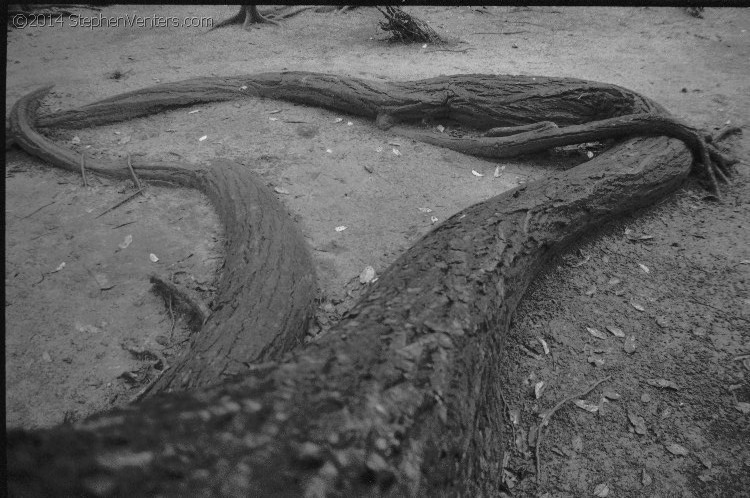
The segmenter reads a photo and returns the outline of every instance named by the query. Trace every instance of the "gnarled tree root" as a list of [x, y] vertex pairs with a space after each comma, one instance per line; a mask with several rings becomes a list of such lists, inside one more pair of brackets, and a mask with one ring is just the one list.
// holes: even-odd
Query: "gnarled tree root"
[[[133, 162], [133, 169], [142, 181], [160, 180], [199, 190], [205, 193], [217, 211], [226, 231], [227, 246], [224, 267], [218, 285], [218, 296], [213, 312], [199, 333], [194, 336], [184, 356], [176, 361], [176, 365], [162, 376], [154, 389], [163, 390], [193, 388], [211, 384], [245, 369], [246, 364], [275, 357], [300, 344], [307, 330], [307, 323], [312, 314], [317, 290], [314, 270], [306, 242], [285, 208], [258, 177], [241, 165], [225, 160], [216, 160], [203, 169], [188, 164]], [[11, 132], [15, 141], [25, 150], [56, 166], [75, 172], [79, 171], [80, 154], [56, 144], [36, 131], [34, 127], [35, 113], [40, 101], [51, 88], [46, 87], [25, 96], [14, 106], [10, 118]], [[131, 171], [127, 166], [88, 157], [86, 163], [87, 172], [118, 179], [131, 178]]]
[[[44, 431], [8, 433], [8, 480], [11, 491], [20, 496], [96, 494], [104, 495], [339, 496], [496, 496], [501, 484], [501, 464], [506, 439], [502, 421], [502, 366], [499, 361], [510, 319], [527, 286], [546, 261], [584, 233], [621, 214], [656, 201], [678, 188], [691, 170], [691, 151], [680, 141], [665, 137], [647, 137], [624, 140], [590, 161], [471, 206], [442, 223], [394, 262], [346, 316], [323, 338], [215, 387], [153, 397], [138, 405], [89, 418], [77, 424]], [[549, 119], [561, 127], [635, 114], [661, 113], [659, 105], [622, 88], [567, 79], [458, 76], [404, 83], [380, 84], [327, 75], [287, 74], [245, 76], [240, 82], [250, 93], [345, 109], [392, 123], [439, 115], [487, 128], [528, 125]], [[114, 118], [119, 104], [142, 100], [126, 112], [153, 113], [144, 94], [132, 93], [67, 114], [85, 120]], [[229, 86], [218, 89], [214, 80], [209, 97], [232, 98]], [[40, 150], [19, 140], [33, 154]]]

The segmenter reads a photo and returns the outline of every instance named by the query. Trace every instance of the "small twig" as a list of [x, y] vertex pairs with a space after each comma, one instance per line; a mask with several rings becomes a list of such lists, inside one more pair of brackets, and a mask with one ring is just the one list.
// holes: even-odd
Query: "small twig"
[[43, 209], [55, 203], [56, 201], [53, 200], [53, 201], [38, 208], [32, 212], [25, 216], [20, 219], [26, 219], [30, 217]]
[[96, 219], [121, 206], [131, 200], [139, 194], [142, 193], [142, 189], [137, 190], [137, 191], [115, 205], [109, 208], [94, 218]]
[[515, 34], [528, 33], [528, 31], [524, 30], [520, 30], [522, 31], [501, 32], [479, 32], [471, 33], [471, 35], [511, 35]]
[[116, 229], [132, 224], [136, 223], [136, 221], [128, 221], [130, 222], [123, 223], [114, 227], [112, 227], [112, 229]]
[[473, 47], [467, 47], [469, 48], [461, 49], [454, 49], [456, 50], [448, 49], [442, 49], [426, 50], [425, 53], [440, 52], [450, 52], [461, 53], [465, 53], [470, 50], [475, 50], [475, 48]]
[[85, 170], [85, 153], [81, 153], [81, 171], [84, 187], [88, 187]]
[[142, 188], [139, 180], [132, 166], [130, 154], [127, 154], [127, 164], [133, 178], [134, 186], [140, 191]]
[[607, 376], [593, 384], [585, 390], [567, 397], [554, 406], [553, 408], [544, 414], [538, 428], [535, 453], [537, 476], [537, 483], [541, 482], [541, 462], [539, 454], [544, 430], [551, 418], [562, 406], [576, 398], [581, 398], [589, 393], [602, 383], [611, 379], [611, 376]]

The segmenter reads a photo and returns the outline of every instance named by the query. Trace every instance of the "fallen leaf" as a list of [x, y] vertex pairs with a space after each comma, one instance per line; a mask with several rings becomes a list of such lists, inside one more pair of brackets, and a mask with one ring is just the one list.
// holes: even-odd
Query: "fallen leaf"
[[50, 272], [51, 273], [55, 273], [61, 271], [66, 265], [65, 261], [64, 263], [63, 261], [60, 265]]
[[480, 173], [475, 170], [471, 169], [473, 170], [471, 171], [473, 175], [478, 177], [482, 177], [485, 175]]
[[101, 273], [97, 273], [93, 275], [101, 291], [102, 290], [108, 290], [113, 288], [115, 284], [111, 284], [106, 274]]
[[604, 365], [605, 361], [599, 357], [593, 355], [588, 357], [587, 361], [592, 364], [596, 366], [600, 367]]
[[642, 485], [644, 486], [648, 486], [652, 483], [652, 479], [650, 475], [645, 470], [642, 470]]
[[431, 213], [433, 210], [429, 208], [425, 207], [422, 207], [418, 208], [418, 210], [423, 213]]
[[70, 143], [74, 145], [80, 144], [81, 140], [80, 138], [81, 137], [75, 136], [71, 139]]
[[348, 121], [347, 124], [349, 126], [353, 126], [354, 123], [350, 121]]
[[280, 109], [276, 109], [276, 110], [269, 111], [269, 114], [273, 114], [280, 113], [281, 111]]
[[283, 188], [279, 187], [275, 187], [274, 191], [277, 193], [281, 194], [285, 194], [288, 195], [289, 193], [289, 191]]
[[607, 336], [596, 328], [588, 327], [586, 327], [587, 331], [593, 336], [599, 339], [606, 339]]
[[339, 118], [341, 117], [334, 119], [334, 123], [339, 123], [343, 121], [343, 118]]
[[602, 483], [602, 484], [597, 485], [594, 490], [594, 496], [601, 498], [607, 497], [609, 494], [609, 488], [607, 484]]
[[326, 153], [332, 153], [332, 150], [330, 149], [326, 149]]
[[248, 88], [247, 85], [243, 85], [239, 88], [242, 90], [246, 90]]
[[616, 337], [621, 338], [625, 337], [625, 333], [620, 328], [613, 326], [608, 325], [607, 327], [606, 325], [606, 329]]
[[745, 414], [749, 414], [750, 412], [750, 403], [746, 402], [738, 402], [736, 407], [741, 413]]
[[440, 220], [437, 217], [433, 216], [431, 218], [431, 224], [434, 224], [438, 222]]
[[154, 263], [158, 262], [159, 260], [159, 258], [154, 254], [152, 252], [149, 256], [150, 261]]
[[637, 310], [642, 312], [646, 310], [645, 309], [642, 305], [632, 302], [631, 301], [631, 305]]
[[401, 152], [397, 149], [393, 148], [392, 150], [393, 154], [397, 156], [401, 156], [402, 155]]
[[117, 246], [121, 249], [125, 249], [131, 244], [133, 240], [133, 236], [130, 234], [125, 237], [123, 242]]
[[336, 228], [335, 226], [335, 231], [340, 232], [345, 230], [348, 228], [345, 226], [337, 226]]
[[666, 328], [667, 327], [669, 323], [666, 318], [662, 316], [658, 316], [656, 319], [656, 323], [662, 328]]
[[603, 396], [611, 400], [618, 400], [622, 397], [619, 394], [611, 391], [603, 391]]
[[360, 283], [364, 284], [372, 282], [376, 274], [374, 268], [371, 266], [366, 266], [360, 274], [359, 277]]
[[269, 117], [269, 120], [272, 121], [278, 121], [278, 118], [274, 117]]
[[572, 440], [572, 444], [573, 448], [575, 451], [580, 453], [583, 449], [583, 443], [582, 438], [580, 435], [576, 435]]
[[638, 263], [639, 267], [646, 273], [650, 273], [650, 269], [645, 265], [641, 263]]
[[51, 357], [49, 353], [45, 351], [44, 353], [43, 351], [42, 357], [43, 361], [50, 363], [52, 361]]
[[199, 138], [200, 143], [201, 142], [206, 140], [207, 139], [207, 135], [205, 135]]
[[644, 418], [630, 411], [628, 411], [627, 415], [629, 420], [633, 427], [636, 433], [640, 435], [646, 435], [648, 431], [647, 430]]
[[635, 336], [629, 336], [625, 341], [623, 346], [623, 350], [627, 353], [630, 354], [634, 353], [636, 348], [635, 341]]
[[701, 462], [707, 469], [711, 469], [712, 467], [712, 463], [708, 458], [708, 457], [702, 454], [697, 454], [698, 458]]
[[597, 412], [599, 408], [597, 405], [593, 405], [579, 399], [580, 400], [574, 400], [573, 403], [580, 408], [590, 412], [595, 413]]
[[614, 277], [609, 280], [608, 285], [613, 286], [618, 284], [622, 281], [618, 278]]
[[538, 339], [542, 346], [544, 351], [545, 355], [549, 355], [550, 354], [550, 350], [548, 345], [546, 341], [543, 338], [539, 337]]
[[200, 110], [191, 110], [193, 111], [189, 111], [188, 114], [194, 114], [200, 112]]
[[675, 390], [679, 390], [679, 388], [674, 382], [661, 378], [659, 379], [646, 379], [646, 383], [654, 387], [665, 388], [669, 388]]
[[445, 127], [441, 125], [439, 125], [436, 127], [437, 129], [440, 133], [444, 133]]
[[545, 384], [543, 381], [541, 381], [537, 383], [536, 382], [534, 390], [535, 394], [535, 398], [538, 399], [540, 398], [544, 390]]
[[689, 453], [687, 449], [680, 445], [676, 443], [671, 443], [666, 445], [665, 444], [666, 449], [671, 453], [674, 455], [679, 456], [685, 456]]

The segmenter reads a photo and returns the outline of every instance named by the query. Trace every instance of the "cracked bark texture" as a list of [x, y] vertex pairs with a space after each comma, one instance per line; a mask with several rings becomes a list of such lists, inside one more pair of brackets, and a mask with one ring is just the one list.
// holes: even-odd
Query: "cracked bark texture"
[[[445, 220], [394, 262], [364, 296], [326, 336], [299, 349], [248, 367], [244, 373], [209, 388], [162, 394], [135, 405], [50, 430], [8, 432], [8, 486], [14, 496], [80, 495], [87, 496], [497, 496], [501, 485], [503, 448], [506, 440], [503, 424], [501, 351], [511, 316], [529, 283], [548, 259], [574, 240], [612, 218], [655, 201], [678, 188], [691, 169], [691, 151], [680, 141], [664, 137], [626, 139], [588, 162], [476, 204]], [[253, 96], [280, 98], [366, 116], [390, 126], [441, 115], [478, 128], [519, 126], [551, 121], [562, 127], [638, 114], [667, 116], [658, 104], [620, 87], [569, 79], [471, 75], [443, 77], [413, 82], [381, 83], [308, 73], [283, 73], [224, 78], [202, 78], [154, 87], [39, 119], [38, 124], [47, 126], [104, 124], [178, 106]]]
[[[313, 312], [317, 286], [313, 264], [306, 242], [285, 208], [263, 181], [242, 165], [219, 158], [204, 167], [174, 163], [156, 163], [133, 159], [133, 167], [142, 181], [158, 180], [197, 189], [206, 194], [222, 221], [227, 242], [224, 265], [217, 287], [217, 297], [212, 312], [199, 332], [192, 336], [189, 346], [150, 391], [194, 388], [212, 384], [245, 368], [246, 363], [266, 360], [298, 346], [306, 333], [308, 322]], [[23, 149], [57, 166], [75, 172], [80, 172], [80, 155], [72, 150], [59, 146], [36, 131], [33, 124], [36, 109], [51, 87], [46, 87], [27, 95], [14, 106], [10, 119], [12, 137]], [[114, 162], [86, 157], [86, 168], [89, 172], [120, 179], [131, 179], [128, 167]]]

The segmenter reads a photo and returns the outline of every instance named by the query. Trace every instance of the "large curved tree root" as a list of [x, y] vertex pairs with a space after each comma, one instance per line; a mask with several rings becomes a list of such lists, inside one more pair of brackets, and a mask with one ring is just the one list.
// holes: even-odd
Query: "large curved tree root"
[[[496, 496], [501, 486], [502, 459], [506, 438], [502, 417], [502, 349], [510, 318], [528, 285], [546, 261], [584, 233], [621, 214], [652, 203], [678, 188], [690, 171], [696, 150], [694, 133], [676, 125], [660, 106], [626, 89], [576, 80], [472, 75], [388, 84], [310, 73], [284, 73], [213, 79], [199, 79], [133, 92], [76, 110], [39, 119], [39, 124], [64, 124], [68, 118], [86, 124], [119, 121], [118, 112], [142, 116], [181, 102], [207, 102], [256, 94], [350, 111], [389, 124], [442, 116], [482, 129], [531, 125], [550, 120], [562, 129], [639, 114], [658, 114], [667, 121], [654, 120], [681, 140], [649, 134], [618, 143], [590, 161], [471, 206], [443, 222], [393, 263], [355, 306], [320, 340], [264, 363], [254, 365], [243, 375], [209, 388], [154, 396], [140, 404], [89, 418], [74, 425], [34, 432], [12, 431], [8, 434], [8, 482], [14, 495], [185, 496]], [[34, 140], [22, 138], [35, 130], [14, 128], [24, 149], [54, 162], [71, 152], [58, 147], [51, 158]], [[546, 144], [552, 127], [525, 129]], [[616, 137], [632, 133], [619, 127]]]
[[[134, 160], [133, 167], [142, 181], [159, 180], [199, 190], [206, 194], [217, 211], [226, 231], [227, 245], [223, 272], [217, 286], [218, 296], [213, 312], [199, 333], [194, 336], [184, 357], [177, 360], [176, 365], [163, 375], [155, 387], [159, 390], [205, 386], [243, 370], [248, 362], [264, 361], [289, 350], [301, 342], [307, 330], [307, 323], [312, 314], [317, 289], [314, 271], [306, 242], [285, 208], [262, 181], [241, 165], [225, 160], [215, 160], [205, 168], [169, 163], [140, 163]], [[79, 171], [80, 154], [56, 144], [36, 131], [33, 124], [39, 103], [52, 87], [46, 87], [25, 96], [14, 107], [10, 117], [11, 135], [23, 149], [59, 167], [75, 172]], [[125, 166], [88, 157], [86, 163], [86, 171], [113, 178], [130, 178], [130, 170]]]

